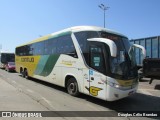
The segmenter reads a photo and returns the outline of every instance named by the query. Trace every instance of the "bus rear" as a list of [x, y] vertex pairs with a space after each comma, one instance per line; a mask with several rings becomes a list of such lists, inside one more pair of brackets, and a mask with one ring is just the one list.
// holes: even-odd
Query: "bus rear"
[[5, 52], [1, 52], [0, 55], [0, 68], [4, 69], [6, 64], [9, 62], [15, 62], [15, 54], [13, 53]]

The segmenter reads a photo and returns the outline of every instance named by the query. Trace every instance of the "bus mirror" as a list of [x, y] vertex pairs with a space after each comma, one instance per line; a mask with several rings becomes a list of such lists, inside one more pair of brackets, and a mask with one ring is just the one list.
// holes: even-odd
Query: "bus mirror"
[[146, 57], [146, 51], [144, 47], [140, 45], [136, 44], [133, 44], [132, 47], [135, 47], [140, 49], [142, 53], [143, 57], [144, 60]]
[[104, 38], [90, 38], [92, 39], [87, 39], [88, 41], [95, 42], [100, 42], [104, 43], [109, 46], [111, 56], [114, 57], [118, 56], [117, 55], [117, 46], [116, 45], [112, 40]]

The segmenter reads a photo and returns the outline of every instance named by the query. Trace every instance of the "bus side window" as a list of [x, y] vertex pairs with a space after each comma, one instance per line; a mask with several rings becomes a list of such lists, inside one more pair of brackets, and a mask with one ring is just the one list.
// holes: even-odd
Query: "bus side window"
[[56, 45], [57, 41], [56, 38], [52, 38], [50, 39], [45, 41], [44, 48], [44, 53], [45, 55], [56, 54]]
[[77, 55], [76, 50], [71, 37], [70, 35], [64, 35], [66, 36], [62, 36], [58, 38], [57, 39], [57, 53], [60, 54], [64, 54], [77, 58]]
[[103, 46], [102, 45], [98, 45], [94, 44], [96, 45], [91, 45], [90, 48], [90, 67], [91, 67], [96, 70], [102, 73], [105, 73], [105, 62], [103, 50]]

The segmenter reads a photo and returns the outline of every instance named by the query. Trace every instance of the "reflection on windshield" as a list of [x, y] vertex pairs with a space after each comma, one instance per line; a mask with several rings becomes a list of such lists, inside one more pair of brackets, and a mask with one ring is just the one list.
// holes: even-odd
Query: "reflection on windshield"
[[113, 73], [113, 74], [121, 76], [123, 78], [135, 78], [133, 77], [137, 76], [136, 62], [135, 63], [134, 51], [132, 50], [130, 50], [129, 53], [126, 51], [119, 51], [119, 55], [116, 57], [111, 57], [111, 61], [110, 59], [111, 65], [111, 73]]
[[110, 33], [103, 31], [82, 31], [84, 32], [79, 32], [75, 33], [76, 39], [77, 39], [81, 49], [83, 53], [84, 58], [87, 65], [90, 66], [89, 51], [88, 43], [87, 39], [92, 38], [106, 38], [111, 40], [114, 41], [117, 47], [117, 56], [115, 57], [111, 57], [110, 55], [110, 60], [106, 59], [106, 63], [109, 64], [106, 69], [109, 71], [105, 74], [111, 73], [113, 77], [117, 77], [121, 79], [128, 79], [132, 77], [133, 78], [135, 78], [137, 75], [135, 60], [134, 54], [134, 50], [130, 50], [130, 52], [128, 52], [130, 48], [130, 44], [128, 38], [127, 38], [123, 36], [111, 33]]
[[120, 51], [120, 53], [118, 57], [111, 57], [111, 72], [114, 73], [121, 75], [123, 75], [123, 73], [125, 66], [124, 64], [125, 60], [124, 51]]
[[135, 78], [136, 75], [137, 77], [136, 65], [135, 61], [134, 52], [133, 50], [130, 50], [130, 44], [127, 38], [122, 36], [112, 34], [103, 32], [102, 34], [101, 32], [102, 37], [107, 38], [115, 42], [115, 43], [117, 47], [117, 56], [115, 57], [111, 57], [110, 62], [111, 73], [115, 76], [118, 76], [122, 78], [120, 79], [124, 79]]

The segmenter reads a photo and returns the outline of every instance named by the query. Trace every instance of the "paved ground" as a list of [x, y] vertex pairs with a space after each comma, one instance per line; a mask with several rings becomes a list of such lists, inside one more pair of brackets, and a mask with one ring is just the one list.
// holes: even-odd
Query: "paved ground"
[[[143, 111], [152, 111], [156, 110], [160, 111], [160, 90], [156, 89], [155, 90], [156, 86], [160, 84], [160, 80], [155, 80], [150, 86], [148, 80], [149, 79], [146, 79], [140, 82], [138, 93], [125, 99], [120, 100], [115, 102], [107, 102], [87, 96], [83, 95], [77, 98], [78, 97], [73, 97], [67, 94], [64, 89], [50, 84], [34, 80], [34, 79], [30, 80], [26, 80], [20, 76], [16, 73], [8, 73], [2, 70], [0, 70], [0, 111], [53, 111], [62, 110], [67, 111], [65, 110], [74, 111], [80, 110], [84, 111], [86, 110], [91, 111], [93, 110], [104, 111], [108, 110], [117, 112], [122, 110], [127, 111], [127, 110], [136, 111], [138, 110]], [[127, 120], [152, 120], [157, 119], [159, 118], [147, 117], [114, 117], [90, 118], [80, 118], [75, 117], [71, 118], [63, 117], [58, 117], [58, 119], [74, 119], [105, 120]], [[54, 119], [52, 118], [34, 118], [34, 120], [36, 119], [40, 120], [47, 119]], [[4, 118], [2, 119], [8, 120], [8, 118]], [[18, 118], [12, 118], [16, 120]]]
[[152, 95], [155, 96], [160, 97], [160, 80], [157, 79], [153, 80], [152, 84], [149, 84], [150, 78], [143, 78], [140, 82], [138, 91], [140, 91], [140, 92], [148, 95]]

